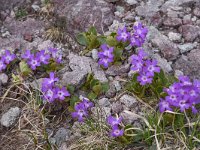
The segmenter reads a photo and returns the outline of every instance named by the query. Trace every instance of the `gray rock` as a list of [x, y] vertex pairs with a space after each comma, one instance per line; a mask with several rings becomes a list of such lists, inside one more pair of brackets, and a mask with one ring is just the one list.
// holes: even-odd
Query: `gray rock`
[[190, 24], [191, 23], [191, 19], [192, 15], [190, 14], [188, 14], [184, 16], [183, 19], [183, 24]]
[[111, 105], [111, 104], [108, 98], [103, 98], [99, 100], [98, 103], [101, 107], [110, 107]]
[[172, 70], [171, 64], [173, 64], [167, 61], [167, 60], [163, 58], [159, 55], [158, 54], [154, 54], [153, 57], [155, 59], [158, 61], [158, 66], [160, 66], [164, 71], [170, 73], [168, 72], [172, 72], [173, 68]]
[[175, 70], [174, 76], [177, 78], [180, 76], [184, 75], [182, 71], [178, 70]]
[[181, 40], [181, 34], [172, 32], [170, 32], [169, 31], [168, 36], [171, 41], [174, 41], [177, 42], [175, 41], [180, 42]]
[[117, 113], [118, 114], [123, 111], [123, 107], [121, 103], [122, 102], [117, 101], [117, 102], [112, 103], [111, 109], [113, 114], [114, 112], [114, 114]]
[[88, 72], [87, 72], [83, 70], [77, 71], [79, 70], [75, 70], [71, 72], [68, 72], [64, 73], [62, 78], [61, 80], [61, 84], [64, 86], [68, 84], [72, 84], [73, 85], [77, 87], [75, 88], [78, 88], [84, 83], [87, 76]]
[[191, 51], [187, 54], [187, 56], [182, 55], [175, 63], [174, 65], [174, 69], [182, 71], [185, 74], [183, 75], [187, 75], [194, 79], [195, 78], [200, 79], [200, 63], [199, 59], [200, 55], [200, 51], [199, 49], [195, 49]]
[[30, 84], [32, 88], [41, 90], [42, 86], [42, 81], [43, 83], [44, 78], [40, 78], [40, 79], [35, 80]]
[[130, 108], [137, 104], [137, 101], [135, 97], [128, 95], [124, 95], [119, 99], [120, 101], [120, 102], [128, 108]]
[[47, 50], [45, 49], [50, 48], [54, 47], [54, 44], [50, 41], [52, 40], [46, 40], [48, 41], [44, 41], [38, 45], [38, 50]]
[[190, 3], [194, 3], [199, 1], [197, 0], [169, 0], [167, 1], [162, 5], [161, 10], [164, 12], [166, 12], [169, 8], [174, 7], [185, 5]]
[[7, 17], [4, 23], [4, 24], [10, 33], [13, 35], [23, 36], [25, 34], [36, 35], [39, 33], [35, 32], [39, 30], [37, 29], [43, 30], [45, 26], [43, 21], [37, 20], [33, 18], [28, 18], [24, 21], [23, 22], [12, 18], [9, 18]]
[[124, 74], [128, 73], [128, 72], [130, 69], [130, 64], [124, 64], [126, 65], [121, 65], [119, 66], [115, 65], [111, 66], [106, 70], [106, 74], [110, 75], [111, 76], [120, 76]]
[[9, 127], [14, 124], [17, 119], [19, 116], [21, 112], [21, 109], [18, 107], [12, 107], [14, 108], [10, 108], [5, 114], [3, 114], [0, 121], [3, 126], [8, 127]]
[[179, 27], [179, 31], [182, 33], [183, 37], [185, 40], [185, 41], [190, 42], [192, 42], [199, 36], [200, 32], [200, 27], [191, 25], [181, 25], [183, 26]]
[[68, 140], [71, 134], [71, 131], [68, 129], [63, 128], [59, 128], [54, 137], [55, 139], [56, 146], [57, 145], [60, 147], [63, 142], [66, 141], [67, 138]]
[[116, 2], [120, 0], [118, 0], [104, 0], [107, 2]]
[[8, 80], [8, 76], [4, 73], [0, 73], [0, 81], [3, 85], [7, 84]]
[[134, 5], [138, 3], [137, 0], [125, 0], [125, 2], [129, 5]]
[[93, 49], [91, 53], [92, 53], [92, 57], [95, 61], [98, 60], [98, 50], [97, 49]]
[[20, 6], [25, 3], [25, 0], [1, 0], [0, 11], [4, 10], [11, 9], [17, 6]]
[[164, 19], [163, 24], [166, 26], [172, 27], [176, 27], [182, 25], [182, 20], [180, 18], [168, 17], [169, 18]]
[[91, 73], [91, 68], [90, 64], [92, 61], [93, 60], [89, 57], [81, 56], [76, 55], [72, 53], [70, 53], [68, 57], [69, 61], [69, 67], [73, 70], [80, 70], [78, 71], [85, 70], [83, 71]]
[[196, 7], [193, 12], [195, 16], [196, 15], [198, 17], [200, 17], [200, 8]]
[[104, 72], [100, 67], [98, 64], [99, 63], [93, 62], [91, 62], [91, 68], [94, 75], [94, 78], [98, 80], [103, 83], [106, 82], [108, 82], [108, 80]]
[[121, 85], [119, 81], [115, 80], [114, 79], [113, 83], [117, 92], [121, 90]]
[[165, 58], [169, 60], [173, 60], [176, 59], [179, 54], [179, 51], [176, 44], [175, 44], [168, 39], [168, 37], [159, 32], [155, 27], [151, 26], [149, 28], [149, 32], [147, 36], [147, 39], [152, 42], [152, 44], [156, 46], [160, 49], [162, 54], [163, 54]]
[[111, 115], [111, 108], [109, 107], [100, 107], [102, 108], [98, 107], [92, 107], [91, 110], [93, 117], [98, 118], [100, 118], [101, 121], [101, 119], [106, 120], [107, 117]]
[[34, 8], [32, 9], [37, 12], [40, 11], [40, 7], [37, 5], [34, 4], [30, 7]]
[[111, 83], [110, 81], [109, 85], [109, 89], [106, 93], [106, 95], [105, 93], [106, 97], [111, 98], [115, 96], [116, 95], [116, 91], [115, 86], [112, 81]]
[[124, 111], [120, 113], [120, 115], [123, 119], [123, 122], [126, 124], [132, 124], [133, 122], [138, 120], [138, 118], [130, 114], [125, 111]]
[[64, 74], [61, 81], [63, 85], [64, 84], [68, 83], [78, 86], [80, 86], [83, 82], [85, 78], [88, 73], [92, 73], [94, 74], [94, 78], [99, 80], [101, 82], [106, 82], [108, 81], [103, 70], [101, 69], [97, 63], [98, 62], [94, 62], [91, 58], [83, 56], [80, 56], [70, 53], [68, 57], [69, 59], [69, 66], [72, 70], [72, 72], [68, 72], [64, 73]]
[[101, 33], [108, 28], [108, 26], [112, 24], [114, 16], [113, 12], [114, 12], [113, 6], [112, 4], [102, 0], [54, 0], [54, 4], [55, 8], [56, 11], [59, 16], [66, 16], [66, 23], [67, 31], [73, 35], [71, 36], [76, 36], [76, 34], [82, 32], [80, 31], [85, 31], [85, 30], [93, 25], [97, 28], [98, 32], [102, 32]]
[[160, 9], [159, 7], [162, 5], [163, 1], [154, 0], [150, 0], [144, 5], [136, 7], [136, 11], [139, 16], [147, 17], [151, 17], [157, 13]]
[[179, 45], [178, 46], [179, 50], [180, 49], [181, 54], [182, 54], [191, 50], [195, 48], [197, 44], [195, 43], [185, 43], [187, 44]]

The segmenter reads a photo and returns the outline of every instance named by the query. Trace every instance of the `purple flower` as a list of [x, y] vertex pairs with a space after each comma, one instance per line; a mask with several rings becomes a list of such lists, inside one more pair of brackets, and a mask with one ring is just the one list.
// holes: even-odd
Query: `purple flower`
[[110, 115], [107, 119], [107, 123], [112, 126], [117, 125], [119, 125], [121, 123], [122, 119], [122, 117], [117, 118]]
[[94, 103], [90, 101], [88, 100], [90, 99], [84, 98], [83, 98], [82, 102], [84, 105], [86, 109], [88, 109], [94, 106]]
[[128, 41], [129, 37], [130, 37], [130, 33], [128, 32], [127, 31], [126, 27], [122, 28], [124, 29], [118, 29], [117, 35], [116, 39], [119, 41], [123, 41], [124, 42]]
[[113, 125], [115, 126], [112, 126], [111, 136], [114, 137], [118, 137], [123, 136], [124, 132], [124, 130], [122, 129], [120, 130], [117, 125]]
[[66, 98], [64, 97], [69, 97], [70, 95], [70, 93], [65, 89], [67, 88], [64, 87], [60, 88], [56, 88], [55, 92], [56, 90], [56, 98], [58, 98], [59, 100], [63, 100]]
[[61, 63], [62, 59], [62, 54], [57, 50], [59, 49], [53, 48], [49, 48], [49, 51], [54, 59], [57, 63]]
[[148, 32], [148, 29], [145, 27], [143, 27], [142, 23], [138, 22], [140, 23], [136, 23], [138, 24], [133, 26], [134, 31], [134, 35], [136, 35], [140, 37], [140, 38], [144, 40], [145, 39]]
[[40, 62], [44, 64], [48, 64], [49, 63], [50, 55], [49, 54], [45, 54], [45, 50], [41, 50], [40, 52], [37, 52], [36, 57], [39, 58]]
[[47, 91], [45, 93], [43, 98], [49, 102], [51, 103], [52, 102], [55, 100], [55, 90], [56, 89], [51, 88], [47, 89]]
[[6, 65], [2, 59], [0, 59], [0, 72], [2, 72], [5, 68], [6, 70]]
[[179, 80], [183, 87], [184, 86], [192, 86], [192, 82], [190, 81], [189, 77], [185, 76], [179, 76]]
[[20, 56], [24, 59], [30, 59], [34, 57], [34, 56], [31, 52], [30, 50], [26, 50], [24, 54], [23, 54]]
[[182, 113], [185, 109], [189, 109], [190, 105], [189, 100], [188, 102], [187, 98], [183, 97], [179, 102], [178, 104], [180, 108], [180, 109]]
[[99, 58], [105, 58], [103, 57], [113, 58], [114, 57], [113, 54], [114, 48], [113, 47], [109, 47], [105, 44], [101, 45], [101, 49], [104, 51], [99, 52], [98, 55]]
[[155, 72], [159, 73], [160, 71], [160, 67], [157, 66], [157, 61], [155, 60], [149, 61], [151, 60], [147, 60], [145, 64], [146, 64], [145, 69], [145, 71], [152, 75], [153, 77]]
[[113, 62], [114, 57], [113, 53], [114, 49], [113, 47], [109, 47], [108, 45], [105, 44], [101, 45], [101, 47], [102, 51], [98, 53], [98, 57], [100, 58], [98, 62], [99, 65], [103, 65], [105, 67], [103, 68], [108, 68], [109, 64]]
[[36, 67], [40, 66], [40, 62], [39, 58], [35, 57], [31, 57], [28, 62], [28, 63], [30, 66], [32, 70], [36, 70]]
[[77, 118], [79, 122], [83, 122], [86, 116], [87, 118], [88, 114], [88, 113], [86, 108], [84, 104], [83, 103], [79, 103], [75, 105], [75, 112], [71, 112], [73, 113], [71, 114], [73, 118]]
[[5, 52], [3, 56], [2, 55], [2, 60], [7, 64], [8, 64], [16, 58], [15, 54], [10, 54], [12, 53], [8, 50], [5, 50]]
[[130, 39], [130, 43], [132, 47], [133, 46], [141, 47], [144, 42], [144, 40], [139, 37], [135, 35], [132, 35]]
[[153, 78], [152, 78], [151, 74], [147, 73], [145, 74], [144, 72], [143, 74], [139, 74], [138, 78], [137, 76], [137, 81], [139, 81], [141, 85], [144, 85], [152, 83]]
[[108, 68], [109, 64], [113, 62], [113, 59], [109, 58], [103, 58], [99, 59], [98, 63], [99, 65], [103, 65], [105, 67], [103, 68]]
[[50, 72], [49, 77], [50, 78], [45, 78], [43, 82], [44, 85], [49, 86], [54, 86], [52, 85], [56, 82], [60, 80], [57, 78], [55, 78], [55, 73], [54, 72]]
[[172, 111], [172, 108], [171, 110], [169, 102], [162, 100], [161, 101], [159, 104], [159, 109], [161, 113], [162, 113], [167, 110]]

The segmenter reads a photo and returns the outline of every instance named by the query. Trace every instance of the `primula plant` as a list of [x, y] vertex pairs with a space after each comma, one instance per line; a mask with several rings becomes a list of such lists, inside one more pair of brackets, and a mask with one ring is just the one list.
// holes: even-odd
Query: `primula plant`
[[[123, 125], [123, 118], [110, 116], [107, 118], [107, 122], [111, 129], [111, 131], [107, 130], [107, 135], [117, 139], [116, 141], [127, 144], [125, 147], [130, 144], [137, 142], [149, 145], [153, 149], [159, 149], [165, 145], [168, 139], [166, 136], [170, 136], [174, 140], [184, 138], [180, 143], [191, 149], [199, 146], [199, 142], [197, 140], [200, 136], [197, 131], [198, 127], [199, 119], [194, 116], [198, 113], [200, 93], [199, 94], [200, 80], [195, 80], [191, 81], [188, 76], [180, 76], [177, 80], [177, 78], [164, 72], [159, 66], [157, 60], [150, 58], [142, 47], [145, 41], [148, 30], [143, 24], [137, 22], [131, 29], [125, 26], [119, 29], [116, 33], [112, 33], [107, 36], [97, 34], [97, 33], [93, 26], [88, 32], [82, 33], [77, 37], [79, 43], [86, 46], [87, 52], [93, 49], [98, 49], [98, 63], [103, 69], [107, 69], [112, 65], [119, 65], [127, 58], [122, 54], [127, 53], [126, 47], [131, 46], [134, 54], [130, 57], [130, 51], [128, 53], [131, 65], [130, 70], [132, 73], [132, 77], [125, 86], [126, 90], [130, 91], [145, 103], [148, 103], [149, 108], [159, 110], [157, 111], [153, 110], [153, 111], [146, 112], [145, 116], [137, 115], [131, 112], [129, 113], [143, 120], [145, 124], [142, 128], [133, 127], [132, 125]], [[83, 116], [87, 116], [87, 112], [83, 111], [84, 112]], [[153, 145], [155, 141], [157, 145]]]
[[55, 82], [59, 81], [59, 79], [55, 77], [55, 73], [51, 72], [50, 71], [50, 76], [49, 78], [45, 78], [42, 83], [42, 89], [41, 89], [44, 94], [43, 98], [45, 102], [46, 101], [51, 103], [54, 102], [56, 100], [63, 101], [65, 98], [70, 96], [70, 94], [65, 87], [59, 87], [55, 85]]

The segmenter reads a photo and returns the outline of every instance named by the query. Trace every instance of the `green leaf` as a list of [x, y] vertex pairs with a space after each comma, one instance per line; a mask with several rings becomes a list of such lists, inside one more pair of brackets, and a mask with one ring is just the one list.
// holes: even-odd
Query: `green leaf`
[[19, 64], [20, 72], [23, 74], [21, 75], [28, 76], [31, 72], [32, 74], [32, 71], [29, 67], [27, 63], [25, 61], [21, 61]]
[[87, 39], [85, 35], [83, 33], [79, 33], [81, 34], [78, 34], [76, 38], [78, 43], [81, 45], [86, 46], [88, 45]]
[[102, 36], [98, 36], [100, 37], [97, 37], [97, 41], [98, 40], [100, 44], [102, 44], [106, 43], [106, 37]]
[[74, 97], [73, 95], [70, 99], [70, 106], [74, 108], [75, 104], [79, 101], [79, 97], [74, 95]]
[[91, 28], [90, 26], [89, 32], [92, 34], [97, 35], [97, 31], [95, 27], [93, 25]]
[[96, 48], [98, 48], [100, 46], [100, 42], [97, 40], [97, 36], [95, 35], [90, 35], [89, 38], [89, 43], [88, 47], [90, 50]]
[[99, 84], [99, 80], [95, 79], [92, 79], [90, 82], [90, 88], [92, 88], [97, 85]]
[[117, 45], [118, 43], [116, 39], [112, 36], [108, 36], [106, 40], [106, 42], [109, 46], [113, 46], [113, 47]]
[[102, 86], [102, 93], [106, 93], [109, 89], [109, 83], [102, 83], [101, 88]]
[[94, 92], [90, 92], [88, 95], [88, 98], [91, 100], [93, 100], [97, 98], [97, 96]]
[[122, 56], [123, 50], [121, 47], [118, 47], [114, 49], [114, 55], [115, 61], [120, 61]]
[[67, 85], [67, 89], [70, 93], [70, 94], [74, 93], [75, 89], [76, 88], [72, 85]]
[[94, 85], [92, 89], [96, 95], [100, 95], [102, 90], [102, 89], [101, 85], [95, 85], [95, 87]]

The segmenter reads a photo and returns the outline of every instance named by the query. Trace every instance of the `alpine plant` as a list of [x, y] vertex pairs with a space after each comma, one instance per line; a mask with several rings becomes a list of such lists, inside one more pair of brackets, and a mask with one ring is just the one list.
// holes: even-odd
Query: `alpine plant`
[[152, 60], [147, 58], [147, 55], [142, 48], [138, 51], [138, 53], [137, 55], [133, 54], [131, 57], [131, 70], [139, 74], [137, 77], [137, 80], [140, 84], [141, 85], [151, 84], [153, 80], [154, 75], [155, 73], [159, 73], [160, 72], [160, 68], [161, 67], [157, 66], [157, 62], [156, 60]]
[[21, 56], [21, 58], [22, 58], [27, 61], [28, 64], [32, 70], [36, 70], [38, 66], [45, 65], [49, 64], [51, 59], [52, 59], [57, 63], [61, 63], [62, 61], [62, 55], [63, 54], [59, 53], [58, 49], [54, 48], [49, 48], [48, 51], [42, 50], [39, 51], [34, 54], [33, 52], [32, 54], [30, 50], [26, 50]]
[[76, 119], [80, 122], [83, 122], [88, 116], [90, 109], [94, 106], [93, 102], [92, 102], [88, 99], [87, 98], [83, 98], [81, 102], [77, 103], [74, 108], [75, 111], [71, 113], [72, 118]]
[[6, 70], [7, 65], [9, 65], [14, 59], [15, 61], [16, 55], [11, 53], [9, 50], [5, 50], [0, 59], [0, 72], [2, 72], [5, 68]]
[[112, 129], [110, 133], [110, 136], [114, 137], [118, 137], [123, 136], [124, 132], [124, 130], [119, 128], [121, 121], [122, 123], [122, 117], [114, 117], [110, 115], [107, 119], [107, 123], [111, 126]]
[[200, 103], [200, 80], [194, 80], [193, 82], [186, 76], [179, 76], [179, 81], [174, 83], [168, 88], [167, 87], [164, 91], [168, 94], [167, 95], [164, 100], [162, 98], [159, 104], [159, 108], [161, 113], [167, 110], [170, 111], [171, 111], [175, 108], [176, 108], [180, 109], [181, 112], [184, 112], [186, 110], [191, 109], [194, 115], [195, 114], [198, 112], [198, 111], [195, 106], [195, 105]]
[[70, 94], [66, 88], [64, 87], [61, 88], [55, 85], [55, 83], [59, 81], [59, 79], [55, 77], [55, 73], [54, 72], [50, 72], [50, 74], [49, 78], [47, 78], [43, 79], [42, 85], [42, 89], [41, 89], [44, 94], [43, 96], [43, 100], [51, 103], [55, 101], [56, 100], [62, 101], [66, 99], [65, 98], [70, 96]]

